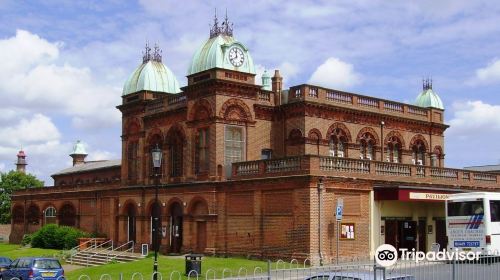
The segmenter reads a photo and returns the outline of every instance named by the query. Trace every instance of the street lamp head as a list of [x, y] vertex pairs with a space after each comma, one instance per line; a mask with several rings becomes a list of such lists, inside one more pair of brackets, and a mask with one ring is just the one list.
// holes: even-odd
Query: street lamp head
[[152, 154], [153, 167], [155, 168], [159, 168], [161, 167], [162, 157], [162, 152], [158, 145], [158, 143], [154, 149], [153, 147]]

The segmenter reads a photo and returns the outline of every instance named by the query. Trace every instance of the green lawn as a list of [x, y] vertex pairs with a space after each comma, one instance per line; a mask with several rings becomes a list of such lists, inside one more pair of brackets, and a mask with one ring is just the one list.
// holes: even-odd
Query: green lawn
[[[144, 280], [151, 279], [153, 264], [153, 257], [142, 260], [129, 263], [112, 264], [96, 267], [82, 268], [65, 273], [69, 280], [77, 280], [81, 275], [85, 275], [89, 276], [91, 280], [99, 280], [102, 275], [109, 274], [113, 280], [119, 278], [120, 273], [123, 273], [123, 280], [131, 280], [132, 275], [136, 272], [141, 273]], [[260, 267], [263, 272], [267, 271], [267, 262], [243, 259], [235, 258], [225, 258], [203, 257], [202, 264], [202, 273], [203, 275], [210, 269], [214, 270], [217, 278], [221, 278], [225, 268], [226, 270], [225, 277], [238, 276], [238, 271], [242, 268], [241, 275], [245, 275], [245, 268], [249, 275], [253, 275], [255, 267]], [[185, 262], [183, 258], [177, 257], [171, 257], [161, 256], [159, 259], [159, 271], [162, 275], [162, 279], [166, 280], [170, 279], [170, 275], [173, 271], [177, 271], [181, 273], [182, 279], [188, 279], [183, 274], [185, 270]], [[211, 271], [208, 276], [209, 280], [213, 278], [213, 274]], [[138, 274], [133, 280], [142, 280]], [[173, 275], [177, 275], [171, 279], [178, 279], [177, 273]], [[89, 280], [86, 278], [81, 278], [81, 280]], [[103, 280], [109, 280], [109, 278], [103, 278]], [[195, 276], [190, 279], [196, 279]]]
[[20, 257], [30, 256], [51, 257], [60, 253], [62, 251], [58, 250], [44, 249], [35, 248], [21, 247], [20, 245], [14, 244], [0, 243], [0, 256], [5, 256], [14, 259]]
[[[78, 280], [81, 275], [87, 275], [92, 280], [100, 280], [101, 276], [105, 274], [109, 274], [112, 280], [118, 280], [121, 272], [123, 275], [123, 280], [151, 280], [153, 264], [153, 259], [151, 256], [145, 259], [129, 263], [117, 263], [94, 267], [85, 267], [69, 271], [65, 273], [68, 280]], [[217, 278], [222, 278], [223, 271], [226, 269], [225, 277], [237, 276], [241, 268], [241, 275], [245, 275], [245, 269], [248, 275], [253, 275], [255, 268], [259, 266], [262, 272], [267, 271], [267, 262], [263, 261], [249, 260], [241, 258], [225, 258], [203, 257], [202, 264], [202, 272], [203, 276], [210, 269], [214, 270]], [[25, 256], [49, 256], [51, 257], [62, 254], [60, 250], [55, 250], [23, 247], [13, 244], [0, 243], [0, 256], [6, 256], [12, 259]], [[169, 280], [171, 272], [176, 271], [181, 273], [182, 279], [188, 279], [183, 274], [185, 270], [185, 262], [183, 257], [177, 257], [159, 256], [159, 272], [163, 275], [157, 279]], [[138, 275], [132, 279], [131, 277], [136, 272], [142, 273], [142, 278]], [[208, 278], [213, 280], [213, 273], [209, 272]], [[105, 276], [102, 280], [111, 280]], [[176, 274], [172, 279], [179, 279]], [[85, 277], [79, 280], [89, 280]], [[196, 280], [196, 277], [191, 278]]]

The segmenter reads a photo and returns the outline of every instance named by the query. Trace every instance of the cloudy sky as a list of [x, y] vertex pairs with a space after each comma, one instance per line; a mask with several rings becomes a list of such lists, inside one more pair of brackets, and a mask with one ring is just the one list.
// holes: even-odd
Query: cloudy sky
[[85, 142], [90, 160], [120, 158], [120, 112], [114, 107], [121, 102], [121, 92], [124, 81], [141, 61], [141, 52], [146, 41], [159, 43], [163, 51], [163, 61], [172, 70], [183, 85], [192, 54], [208, 37], [209, 27], [216, 7], [221, 14], [227, 8], [230, 20], [234, 22], [235, 37], [248, 46], [259, 71], [279, 68], [285, 76], [286, 86], [308, 82], [330, 87], [403, 102], [413, 102], [421, 89], [423, 77], [433, 77], [435, 91], [443, 98], [446, 109], [446, 123], [451, 125], [446, 134], [446, 165], [450, 167], [500, 163], [500, 96], [500, 6], [494, 1], [442, 0], [418, 1], [376, 1], [372, 0], [322, 1], [238, 1], [143, 0], [139, 1], [36, 1], [0, 0], [0, 171], [13, 170], [17, 152], [21, 147], [28, 153], [29, 171], [46, 181], [47, 185], [54, 184], [49, 175], [72, 164], [69, 153], [74, 142], [79, 139]]

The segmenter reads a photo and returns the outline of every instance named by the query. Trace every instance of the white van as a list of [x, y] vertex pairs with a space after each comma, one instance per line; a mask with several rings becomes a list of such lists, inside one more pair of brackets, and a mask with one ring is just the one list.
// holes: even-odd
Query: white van
[[500, 193], [484, 192], [475, 192], [473, 193], [462, 193], [450, 195], [446, 202], [446, 227], [448, 239], [448, 250], [452, 250], [481, 252], [482, 255], [500, 255]]

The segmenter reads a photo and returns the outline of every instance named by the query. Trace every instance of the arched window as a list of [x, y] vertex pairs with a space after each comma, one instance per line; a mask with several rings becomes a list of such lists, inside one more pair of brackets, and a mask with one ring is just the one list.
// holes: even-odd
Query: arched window
[[135, 180], [137, 179], [138, 169], [138, 142], [134, 141], [135, 142], [130, 142], [128, 145], [127, 155], [128, 167], [128, 179], [131, 180]]
[[45, 223], [43, 224], [48, 224], [55, 223], [56, 221], [56, 211], [55, 207], [49, 206], [49, 207], [45, 209], [44, 214]]
[[387, 156], [386, 160], [389, 162], [400, 163], [401, 161], [401, 152], [402, 146], [401, 142], [399, 138], [395, 136], [393, 136], [389, 138], [387, 145]]
[[374, 159], [375, 154], [374, 153], [374, 149], [375, 143], [374, 136], [367, 132], [361, 136], [360, 141], [360, 158], [362, 159], [366, 159], [370, 160]]
[[412, 147], [412, 153], [413, 163], [419, 165], [425, 165], [425, 155], [426, 149], [425, 145], [422, 140], [417, 140], [413, 146]]
[[71, 204], [64, 204], [61, 208], [59, 212], [59, 223], [60, 225], [69, 226], [76, 226], [77, 215], [75, 207]]
[[432, 166], [437, 167], [443, 167], [443, 162], [444, 156], [442, 150], [443, 149], [439, 146], [437, 146], [434, 148], [434, 152], [431, 157], [431, 162]]
[[244, 128], [239, 126], [231, 126], [227, 125], [225, 129], [225, 142], [224, 151], [226, 170], [226, 176], [230, 178], [231, 172], [232, 163], [236, 162], [245, 161], [245, 145]]
[[34, 225], [38, 225], [40, 222], [40, 212], [39, 207], [33, 204], [28, 208], [27, 219], [28, 223]]
[[179, 127], [172, 127], [169, 131], [167, 135], [167, 141], [169, 146], [170, 154], [169, 152], [170, 158], [170, 177], [179, 177], [183, 175], [183, 170], [184, 142], [185, 138], [183, 133]]
[[329, 143], [329, 154], [330, 156], [339, 157], [347, 157], [347, 138], [345, 132], [341, 129], [340, 128], [336, 128], [332, 133], [330, 136]]
[[209, 171], [209, 127], [208, 127], [198, 129], [196, 140], [195, 166], [195, 170], [196, 174], [201, 174], [205, 173]]
[[302, 133], [300, 129], [294, 128], [296, 129], [292, 129], [289, 134], [289, 139], [288, 139], [290, 144], [293, 145], [300, 144], [303, 139], [303, 137]]

